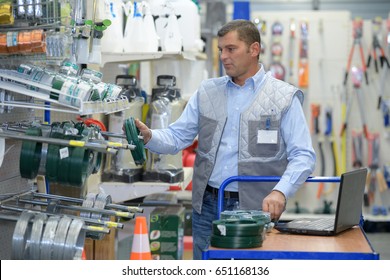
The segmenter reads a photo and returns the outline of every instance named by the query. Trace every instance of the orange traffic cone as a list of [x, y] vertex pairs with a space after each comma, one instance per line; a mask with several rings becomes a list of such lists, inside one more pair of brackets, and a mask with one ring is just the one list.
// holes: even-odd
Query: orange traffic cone
[[87, 260], [86, 253], [85, 254], [85, 249], [83, 249], [82, 252], [81, 260]]
[[135, 226], [133, 239], [131, 255], [130, 256], [130, 260], [151, 260], [151, 253], [150, 249], [148, 233], [146, 217], [142, 216], [140, 216], [135, 218]]

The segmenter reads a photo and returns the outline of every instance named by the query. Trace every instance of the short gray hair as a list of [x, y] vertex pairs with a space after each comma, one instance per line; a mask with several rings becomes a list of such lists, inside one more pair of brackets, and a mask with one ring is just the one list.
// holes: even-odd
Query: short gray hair
[[261, 39], [259, 31], [254, 23], [248, 20], [247, 20], [237, 19], [239, 20], [234, 20], [227, 23], [219, 29], [218, 34], [217, 32], [218, 37], [222, 37], [226, 35], [228, 33], [232, 31], [237, 31], [238, 36], [239, 40], [243, 41], [249, 46], [256, 42], [258, 42], [261, 46]]

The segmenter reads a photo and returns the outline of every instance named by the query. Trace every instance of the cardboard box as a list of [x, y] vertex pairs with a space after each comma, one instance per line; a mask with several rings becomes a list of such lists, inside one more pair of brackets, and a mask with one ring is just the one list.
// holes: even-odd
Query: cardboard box
[[150, 230], [149, 239], [152, 258], [156, 260], [181, 260], [183, 257], [184, 240], [183, 242], [184, 230], [184, 220], [185, 208], [181, 206], [165, 206], [163, 207], [157, 207], [150, 213]]

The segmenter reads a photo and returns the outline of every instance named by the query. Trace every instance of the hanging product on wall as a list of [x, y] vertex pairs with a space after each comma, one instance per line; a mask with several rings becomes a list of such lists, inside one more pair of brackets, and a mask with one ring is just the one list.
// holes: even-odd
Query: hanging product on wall
[[[365, 137], [368, 138], [369, 134], [369, 133], [366, 120], [364, 103], [363, 92], [361, 88], [361, 82], [362, 84], [364, 70], [360, 68], [353, 66], [351, 69], [352, 78], [354, 94], [355, 95], [357, 96], [358, 103], [360, 115], [363, 128], [363, 132]], [[340, 134], [342, 137], [347, 127], [350, 115], [352, 108], [353, 95], [349, 100], [347, 105], [347, 109], [346, 116], [343, 123]]]
[[383, 48], [380, 43], [379, 35], [381, 31], [382, 25], [382, 18], [380, 17], [376, 17], [376, 18], [372, 20], [372, 34], [373, 32], [372, 45], [370, 49], [369, 48], [367, 63], [366, 68], [370, 67], [370, 64], [373, 57], [374, 62], [375, 70], [378, 74], [379, 70], [378, 59], [378, 54], [379, 56], [379, 63], [381, 68], [383, 68], [385, 64], [387, 66], [386, 67], [390, 68], [390, 65]]
[[[313, 136], [313, 140], [317, 143], [319, 152], [320, 166], [320, 176], [324, 176], [325, 174], [325, 157], [323, 147], [323, 139], [321, 139], [319, 124], [320, 115], [321, 107], [319, 104], [311, 104], [311, 131]], [[324, 188], [324, 183], [320, 181], [317, 194], [317, 198], [320, 199]]]
[[285, 78], [285, 68], [282, 64], [281, 62], [283, 53], [283, 47], [281, 43], [282, 36], [283, 32], [283, 25], [279, 22], [278, 21], [273, 24], [271, 28], [272, 32], [271, 58], [271, 62], [269, 68], [269, 69], [274, 77], [280, 80], [284, 80]]
[[333, 121], [333, 112], [332, 107], [328, 106], [325, 108], [326, 128], [324, 132], [325, 140], [329, 141], [330, 147], [331, 152], [332, 150], [332, 157], [333, 169], [332, 176], [338, 176], [341, 174], [339, 165], [338, 154], [337, 146], [336, 142], [334, 138]]
[[[385, 202], [384, 197], [384, 193], [387, 189], [387, 184], [379, 165], [380, 161], [380, 137], [379, 133], [372, 133], [368, 138], [368, 163], [369, 171], [367, 175], [368, 201], [370, 206], [372, 206], [372, 211], [374, 215], [387, 215], [387, 206], [388, 202]], [[378, 197], [380, 198], [380, 202], [378, 201]]]
[[295, 20], [293, 19], [290, 20], [289, 31], [290, 31], [289, 38], [289, 50], [288, 57], [289, 62], [288, 75], [288, 82], [292, 84], [294, 84], [294, 69], [295, 45], [295, 37], [296, 27]]
[[298, 75], [298, 86], [302, 88], [307, 88], [309, 84], [309, 72], [308, 51], [308, 22], [306, 21], [301, 21], [300, 26], [300, 30], [301, 34], [299, 48], [299, 54]]
[[354, 19], [353, 24], [353, 44], [350, 50], [350, 52], [348, 58], [347, 66], [345, 70], [344, 85], [346, 85], [348, 80], [349, 72], [351, 71], [351, 67], [354, 53], [355, 46], [359, 46], [359, 51], [361, 62], [361, 66], [365, 79], [367, 85], [369, 84], [368, 80], [368, 76], [366, 68], [366, 65], [364, 57], [364, 53], [362, 44], [361, 40], [363, 35], [363, 20], [358, 17]]
[[262, 20], [258, 18], [256, 18], [255, 17], [254, 22], [256, 25], [258, 30], [259, 30], [261, 38], [261, 48], [260, 58], [260, 63], [262, 63], [264, 68], [266, 68], [266, 65], [264, 59], [266, 56], [266, 49], [267, 47], [264, 41], [265, 41], [264, 38], [266, 34], [267, 26], [267, 24], [265, 20]]

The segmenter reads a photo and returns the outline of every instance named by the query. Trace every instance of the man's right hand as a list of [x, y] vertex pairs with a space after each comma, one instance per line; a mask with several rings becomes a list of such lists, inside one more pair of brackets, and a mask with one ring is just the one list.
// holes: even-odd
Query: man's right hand
[[151, 138], [152, 137], [152, 133], [150, 129], [142, 122], [138, 119], [136, 119], [135, 122], [136, 127], [138, 128], [143, 137], [144, 144], [147, 144]]

